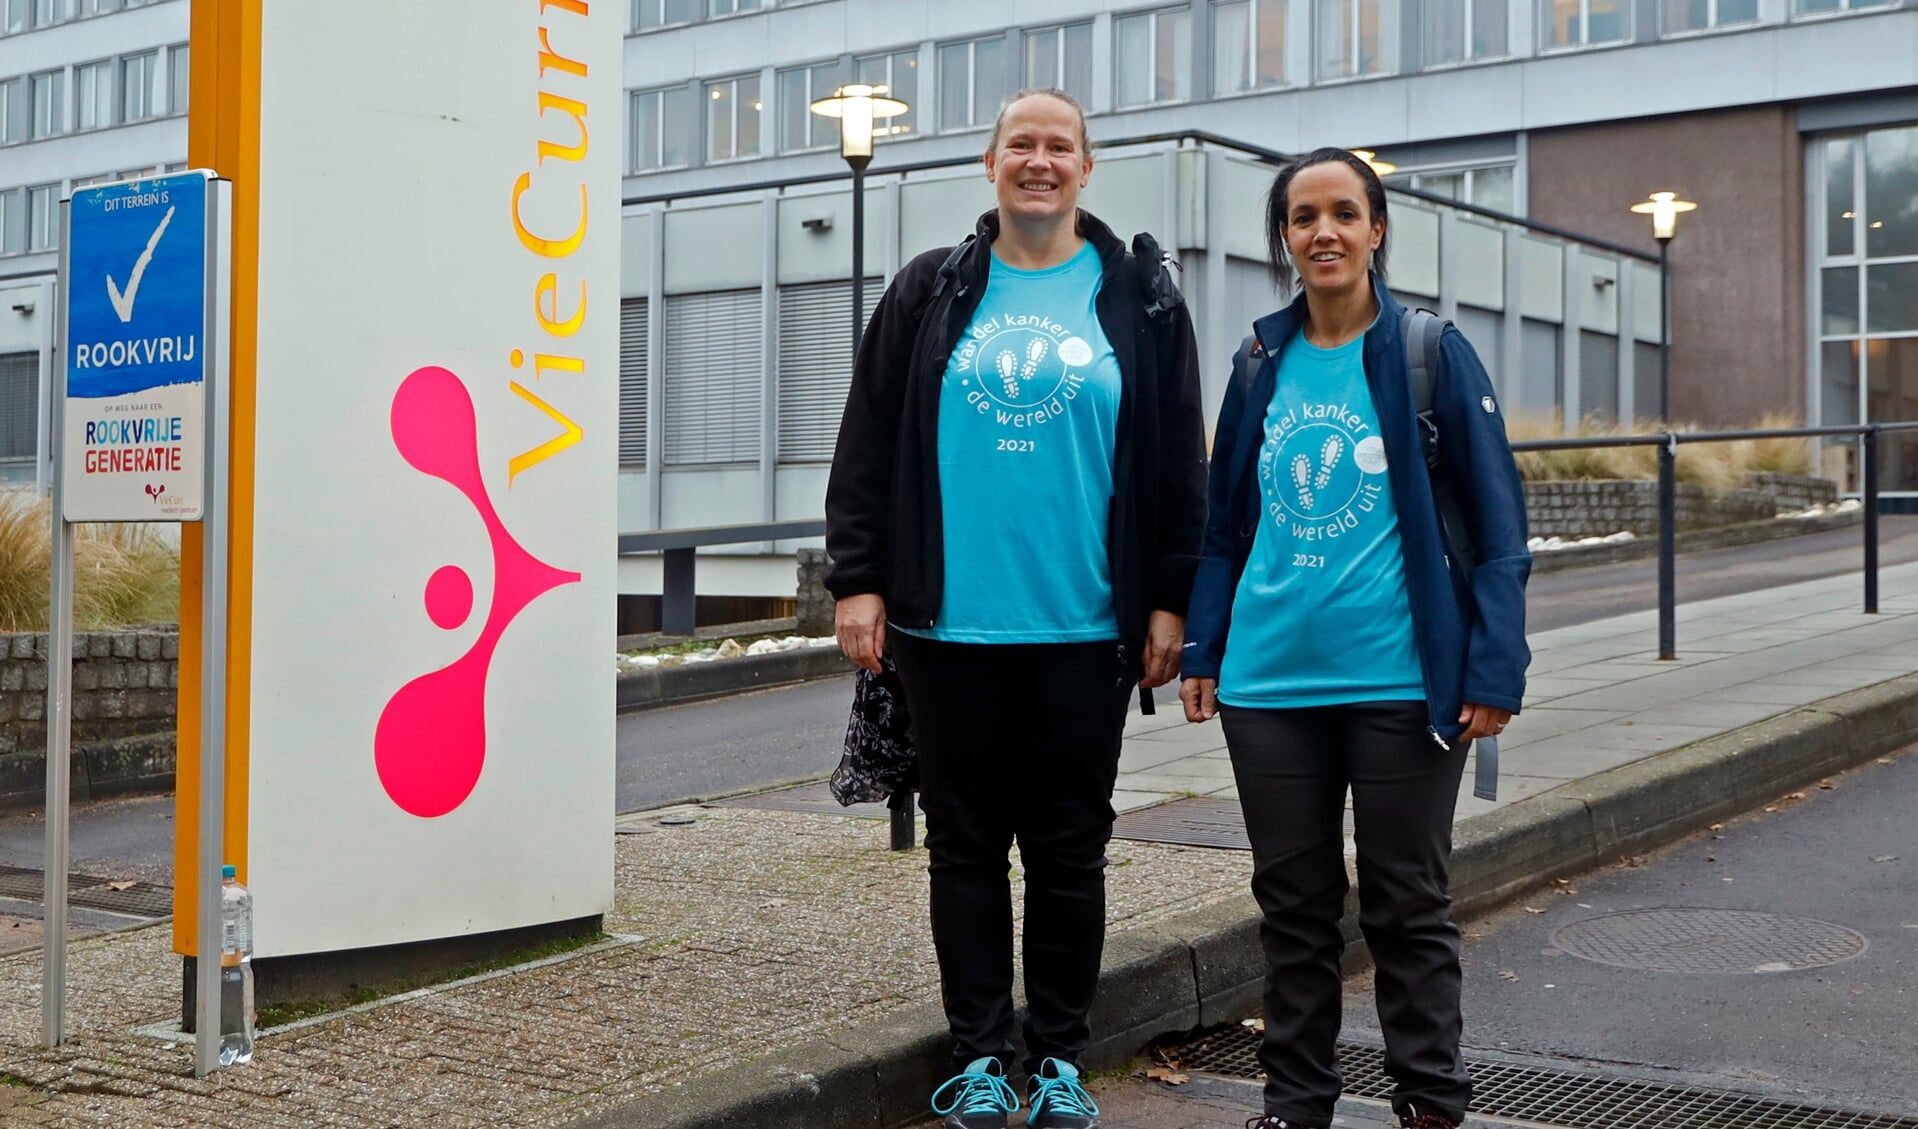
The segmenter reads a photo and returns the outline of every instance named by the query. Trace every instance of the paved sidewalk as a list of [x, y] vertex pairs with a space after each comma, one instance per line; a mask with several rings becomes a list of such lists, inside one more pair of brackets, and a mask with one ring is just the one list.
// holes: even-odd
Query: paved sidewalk
[[[39, 962], [34, 952], [0, 959], [0, 1123], [11, 1125], [551, 1125], [623, 1109], [623, 1125], [672, 1126], [657, 1094], [802, 1042], [888, 1022], [907, 1041], [937, 1028], [937, 987], [926, 925], [924, 855], [888, 852], [884, 822], [796, 812], [706, 808], [692, 827], [661, 826], [658, 812], [624, 819], [615, 843], [617, 900], [604, 943], [521, 970], [491, 974], [315, 1019], [264, 1036], [254, 1065], [194, 1081], [187, 1047], [161, 1033], [178, 1006], [179, 970], [164, 926], [82, 941], [70, 953], [72, 1043], [54, 1053], [37, 1049]], [[1882, 615], [1862, 616], [1856, 575], [1686, 606], [1679, 611], [1679, 662], [1655, 661], [1656, 616], [1634, 615], [1535, 636], [1532, 697], [1504, 741], [1506, 773], [1497, 805], [1469, 798], [1469, 770], [1459, 817], [1465, 823], [1554, 787], [1857, 688], [1918, 672], [1918, 564], [1884, 570]], [[1249, 907], [1245, 853], [1117, 841], [1109, 893], [1115, 945], [1196, 912]], [[1130, 808], [1188, 793], [1230, 795], [1231, 773], [1217, 725], [1188, 726], [1164, 702], [1159, 716], [1133, 718], [1123, 756], [1120, 803]]]

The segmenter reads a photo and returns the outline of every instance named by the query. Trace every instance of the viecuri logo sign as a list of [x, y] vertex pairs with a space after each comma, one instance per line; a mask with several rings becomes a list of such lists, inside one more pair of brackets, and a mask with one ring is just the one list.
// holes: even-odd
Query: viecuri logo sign
[[205, 374], [207, 173], [196, 172], [77, 190], [69, 206], [68, 317], [64, 443], [64, 509], [69, 520], [198, 520], [201, 508]]

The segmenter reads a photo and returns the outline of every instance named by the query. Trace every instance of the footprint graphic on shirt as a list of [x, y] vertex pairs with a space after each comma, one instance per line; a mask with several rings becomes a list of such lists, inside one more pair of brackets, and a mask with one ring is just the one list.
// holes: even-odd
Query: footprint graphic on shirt
[[1325, 489], [1330, 483], [1343, 457], [1346, 446], [1343, 435], [1332, 435], [1326, 439], [1319, 452], [1316, 464], [1311, 456], [1301, 452], [1292, 458], [1291, 469], [1301, 508], [1308, 512], [1314, 510], [1317, 492]]

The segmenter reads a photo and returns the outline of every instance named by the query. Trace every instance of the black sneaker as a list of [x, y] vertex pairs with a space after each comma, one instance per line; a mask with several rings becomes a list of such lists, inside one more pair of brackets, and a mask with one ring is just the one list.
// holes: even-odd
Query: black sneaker
[[1007, 1129], [1008, 1115], [1020, 1108], [1018, 1097], [1006, 1080], [1006, 1072], [1002, 1063], [994, 1057], [982, 1057], [971, 1062], [964, 1071], [952, 1077], [935, 1090], [931, 1098], [932, 1113], [943, 1117], [942, 1129]]
[[1099, 1109], [1082, 1085], [1078, 1068], [1057, 1058], [1047, 1058], [1042, 1062], [1040, 1071], [1029, 1080], [1030, 1112], [1027, 1123], [1028, 1129], [1097, 1129]]

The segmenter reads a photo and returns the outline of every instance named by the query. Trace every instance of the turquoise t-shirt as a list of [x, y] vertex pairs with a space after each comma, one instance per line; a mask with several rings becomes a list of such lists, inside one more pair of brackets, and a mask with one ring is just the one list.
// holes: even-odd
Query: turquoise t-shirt
[[1281, 353], [1275, 391], [1264, 421], [1265, 438], [1257, 467], [1263, 509], [1251, 553], [1236, 592], [1219, 681], [1219, 699], [1229, 705], [1257, 708], [1297, 708], [1367, 701], [1424, 700], [1386, 453], [1362, 364], [1363, 336], [1330, 350], [1314, 347], [1300, 332]]
[[1122, 384], [1116, 357], [1094, 312], [1104, 268], [1089, 242], [1070, 261], [1041, 271], [1017, 270], [994, 257], [979, 308], [949, 359], [940, 396], [938, 455], [943, 514], [945, 581], [941, 610], [928, 638], [965, 643], [1083, 642], [1116, 639], [1118, 633], [1107, 551], [1107, 519], [1114, 487], [1115, 440]]

